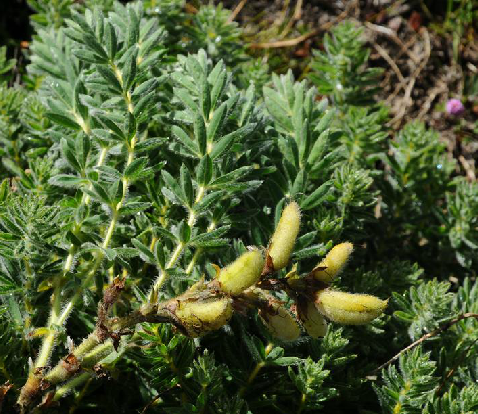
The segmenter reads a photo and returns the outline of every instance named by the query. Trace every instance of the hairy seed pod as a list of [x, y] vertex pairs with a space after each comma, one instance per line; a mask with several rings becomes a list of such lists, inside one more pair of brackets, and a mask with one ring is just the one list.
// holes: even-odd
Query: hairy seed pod
[[211, 331], [218, 329], [227, 323], [233, 314], [232, 299], [224, 297], [219, 299], [214, 298], [201, 300], [188, 300], [180, 301], [174, 311], [175, 316], [190, 337], [198, 337]]
[[341, 272], [346, 265], [350, 256], [353, 251], [353, 244], [349, 242], [344, 242], [333, 247], [326, 256], [315, 268], [312, 272], [314, 279], [329, 283]]
[[223, 291], [231, 295], [237, 295], [241, 293], [245, 290], [259, 281], [264, 264], [264, 259], [262, 254], [258, 249], [245, 253], [224, 269], [221, 269], [218, 276], [218, 280]]
[[300, 227], [300, 210], [298, 204], [295, 202], [290, 202], [283, 211], [276, 229], [272, 237], [268, 251], [268, 253], [272, 261], [273, 270], [278, 270], [284, 267], [288, 264]]
[[382, 300], [372, 295], [360, 294], [354, 294], [326, 289], [317, 292], [315, 304], [318, 310], [329, 319], [340, 324], [351, 325], [359, 325], [368, 323], [382, 314], [387, 305], [388, 300]]
[[286, 308], [278, 304], [274, 303], [268, 309], [259, 309], [259, 314], [263, 322], [272, 336], [282, 341], [295, 341], [300, 335], [300, 328], [296, 320]]
[[323, 337], [327, 334], [327, 323], [321, 313], [317, 309], [313, 302], [307, 301], [304, 308], [298, 308], [299, 317], [302, 323], [302, 324], [308, 335], [314, 338]]

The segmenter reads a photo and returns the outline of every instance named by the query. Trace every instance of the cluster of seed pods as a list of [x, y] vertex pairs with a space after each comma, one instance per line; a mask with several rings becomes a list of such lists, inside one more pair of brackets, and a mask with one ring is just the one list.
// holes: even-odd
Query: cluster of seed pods
[[[331, 282], [344, 269], [353, 250], [352, 242], [338, 243], [307, 275], [297, 275], [295, 266], [285, 277], [276, 278], [277, 272], [288, 265], [300, 227], [301, 213], [297, 203], [292, 202], [285, 207], [267, 249], [251, 248], [225, 268], [217, 268], [216, 279], [206, 283], [203, 279], [190, 288], [186, 293], [167, 302], [158, 308], [158, 314], [168, 317], [180, 331], [191, 337], [198, 337], [227, 324], [235, 311], [244, 313], [251, 309], [257, 309], [260, 317], [272, 336], [283, 341], [295, 341], [304, 331], [310, 336], [315, 338], [325, 336], [327, 329], [327, 320], [342, 324], [355, 325], [366, 324], [381, 315], [387, 305], [387, 301], [368, 294], [356, 294], [338, 291], [330, 287]], [[294, 302], [293, 306], [289, 309], [270, 292], [285, 291]]]

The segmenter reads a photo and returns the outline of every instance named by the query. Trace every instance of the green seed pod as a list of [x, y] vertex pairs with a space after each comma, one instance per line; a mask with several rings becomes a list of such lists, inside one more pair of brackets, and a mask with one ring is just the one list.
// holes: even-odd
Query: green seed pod
[[272, 237], [268, 251], [270, 257], [272, 262], [273, 270], [278, 270], [284, 267], [288, 264], [300, 227], [300, 210], [298, 204], [295, 202], [290, 202], [283, 211], [276, 229]]
[[233, 314], [232, 299], [224, 297], [219, 299], [216, 298], [200, 300], [185, 300], [178, 303], [174, 313], [182, 326], [190, 337], [198, 337], [211, 331], [218, 329], [227, 323]]
[[348, 325], [359, 325], [368, 323], [382, 314], [387, 305], [388, 300], [382, 300], [372, 295], [360, 294], [354, 294], [335, 291], [328, 289], [317, 292], [315, 304], [318, 310], [329, 319], [335, 322]]
[[353, 251], [353, 244], [349, 242], [341, 243], [333, 247], [326, 256], [315, 268], [312, 272], [315, 279], [328, 283], [330, 283], [343, 269], [346, 265], [350, 256]]
[[264, 259], [262, 253], [258, 250], [253, 250], [242, 255], [227, 267], [223, 269], [221, 269], [217, 278], [223, 291], [231, 295], [238, 295], [251, 286], [259, 281], [264, 264]]
[[323, 337], [327, 334], [327, 323], [321, 313], [317, 309], [313, 302], [307, 301], [304, 307], [304, 309], [298, 308], [299, 317], [302, 323], [302, 324], [308, 335], [314, 338]]
[[296, 320], [286, 308], [276, 303], [272, 303], [268, 309], [259, 309], [259, 314], [263, 322], [272, 336], [282, 341], [295, 341], [300, 335], [300, 328]]

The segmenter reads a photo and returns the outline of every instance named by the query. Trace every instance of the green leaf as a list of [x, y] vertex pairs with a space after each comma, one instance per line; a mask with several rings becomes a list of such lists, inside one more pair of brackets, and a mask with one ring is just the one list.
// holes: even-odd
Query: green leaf
[[290, 192], [291, 196], [294, 197], [298, 194], [304, 192], [307, 181], [307, 174], [305, 170], [306, 169], [300, 169], [297, 175]]
[[49, 179], [49, 184], [67, 188], [77, 187], [76, 188], [80, 187], [80, 186], [88, 183], [88, 181], [80, 177], [64, 174], [59, 174]]
[[148, 163], [148, 158], [146, 157], [142, 157], [134, 160], [126, 167], [124, 173], [124, 177], [131, 181], [135, 181], [136, 180], [142, 176], [145, 170]]
[[67, 140], [64, 138], [62, 138], [60, 144], [61, 144], [61, 148], [63, 155], [68, 162], [71, 167], [76, 171], [80, 173], [82, 170], [80, 163], [79, 163], [74, 154], [72, 149], [70, 147]]
[[213, 174], [213, 164], [211, 159], [207, 153], [206, 155], [202, 157], [200, 162], [197, 168], [196, 175], [197, 180], [199, 185], [203, 186], [207, 186], [211, 179]]
[[97, 69], [101, 76], [107, 81], [108, 85], [116, 91], [121, 94], [123, 90], [121, 85], [118, 79], [115, 74], [110, 68], [101, 66], [97, 66]]
[[220, 247], [228, 245], [228, 239], [220, 238], [230, 230], [230, 226], [224, 226], [217, 229], [207, 233], [200, 234], [194, 237], [190, 240], [189, 244], [198, 247]]
[[[186, 203], [185, 196], [183, 193], [181, 188], [176, 179], [174, 179], [172, 175], [168, 172], [166, 170], [162, 170], [161, 173], [164, 181], [167, 187], [162, 187], [163, 194], [169, 198], [173, 202], [177, 204], [182, 204]], [[165, 192], [165, 190], [170, 191], [176, 201], [173, 201]]]
[[45, 113], [46, 117], [47, 117], [51, 120], [57, 124], [66, 128], [72, 129], [75, 130], [80, 130], [81, 126], [74, 120], [68, 116], [65, 115], [60, 113], [50, 111]]
[[158, 78], [151, 78], [153, 79], [149, 79], [135, 87], [133, 92], [132, 95], [133, 98], [140, 98], [145, 96], [152, 92], [155, 92], [155, 89], [159, 86], [159, 82]]
[[295, 365], [299, 364], [302, 360], [301, 358], [295, 357], [280, 357], [271, 362], [268, 362], [268, 364], [286, 367]]
[[138, 40], [139, 36], [139, 25], [140, 23], [138, 17], [133, 9], [134, 8], [128, 8], [128, 14], [129, 18], [128, 31], [127, 37], [128, 43], [128, 47], [130, 47], [136, 44]]
[[156, 149], [160, 147], [166, 143], [168, 138], [152, 137], [151, 138], [147, 138], [147, 139], [136, 144], [135, 148], [135, 152], [139, 153], [151, 151]]
[[94, 190], [93, 195], [97, 200], [102, 202], [108, 205], [111, 205], [111, 200], [107, 190], [101, 183], [93, 182], [92, 185]]
[[176, 236], [175, 236], [170, 232], [164, 228], [163, 227], [155, 226], [154, 225], [153, 229], [156, 234], [160, 237], [164, 237], [174, 242], [178, 241], [177, 240]]
[[328, 193], [332, 184], [331, 182], [327, 181], [319, 187], [311, 194], [306, 197], [301, 201], [300, 205], [303, 210], [309, 210], [314, 208], [318, 206], [321, 202], [325, 201], [325, 197]]
[[86, 164], [91, 148], [91, 143], [89, 138], [86, 134], [82, 133], [79, 138], [78, 136], [75, 143], [75, 147], [77, 158], [81, 165], [83, 169], [85, 168]]
[[183, 221], [181, 221], [178, 227], [178, 234], [179, 240], [183, 243], [188, 243], [190, 239], [191, 235], [191, 229], [190, 227], [184, 219]]
[[199, 213], [200, 212], [207, 210], [213, 204], [217, 203], [224, 195], [223, 191], [218, 191], [207, 194], [195, 207], [194, 210]]
[[83, 37], [85, 44], [86, 45], [95, 53], [102, 58], [105, 63], [108, 61], [108, 57], [105, 51], [98, 41], [96, 39], [93, 34], [86, 32], [87, 33], [83, 33]]
[[122, 206], [121, 210], [123, 215], [130, 215], [135, 214], [139, 212], [141, 212], [151, 207], [151, 203], [147, 202], [144, 202], [130, 201], [130, 199], [127, 199], [126, 203]]
[[117, 40], [115, 28], [111, 22], [107, 22], [106, 26], [105, 35], [105, 42], [108, 55], [111, 60], [114, 60], [117, 50]]
[[136, 249], [130, 248], [120, 247], [116, 247], [118, 248], [114, 248], [114, 250], [118, 256], [120, 256], [123, 258], [127, 258], [127, 259], [135, 257], [139, 255], [138, 251]]
[[76, 246], [79, 247], [82, 245], [82, 241], [74, 234], [70, 231], [68, 231], [66, 235], [66, 239], [71, 243]]
[[211, 188], [221, 188], [225, 185], [232, 183], [236, 183], [240, 180], [246, 176], [252, 171], [253, 167], [251, 166], [244, 166], [228, 173], [222, 175], [211, 182], [209, 186]]
[[202, 116], [200, 115], [198, 107], [196, 103], [191, 96], [189, 92], [183, 89], [178, 88], [174, 88], [174, 94], [176, 98], [180, 99], [184, 106], [198, 116]]
[[188, 206], [192, 207], [194, 203], [194, 197], [193, 186], [191, 176], [189, 171], [187, 167], [183, 164], [182, 165], [180, 169], [180, 184]]
[[122, 74], [123, 78], [123, 89], [125, 92], [129, 91], [133, 84], [136, 76], [136, 71], [137, 49], [135, 52], [131, 54], [126, 62], [125, 62]]
[[251, 133], [255, 129], [256, 124], [248, 124], [227, 135], [222, 137], [220, 140], [215, 142], [211, 151], [210, 154], [211, 159], [214, 160], [219, 157], [231, 147], [235, 140], [241, 141]]
[[227, 114], [227, 106], [224, 102], [217, 110], [215, 110], [212, 118], [208, 126], [207, 131], [207, 141], [210, 142], [217, 140], [218, 133], [220, 132]]
[[89, 50], [81, 49], [73, 49], [72, 53], [80, 60], [88, 63], [95, 64], [102, 64], [107, 63], [107, 59]]
[[127, 137], [130, 141], [136, 135], [137, 131], [137, 125], [136, 120], [133, 114], [129, 112], [128, 113], [125, 120], [125, 129], [127, 132]]
[[318, 159], [324, 155], [330, 132], [331, 131], [327, 130], [323, 132], [322, 132], [316, 140], [312, 147], [312, 149], [308, 157], [308, 163], [311, 165], [315, 164]]
[[131, 240], [133, 244], [137, 249], [141, 258], [148, 263], [152, 264], [156, 264], [156, 260], [154, 255], [149, 248], [139, 241], [139, 240], [135, 238]]
[[103, 248], [103, 252], [106, 258], [109, 262], [113, 262], [117, 256], [116, 251], [113, 249], [109, 248], [105, 248], [104, 250]]
[[199, 83], [200, 81], [199, 96], [200, 108], [204, 119], [209, 119], [209, 116], [211, 108], [211, 102], [210, 89], [205, 72], [201, 78], [200, 77]]
[[[216, 108], [217, 102], [219, 98], [222, 94], [226, 85], [227, 77], [227, 73], [222, 62], [218, 62], [215, 67], [211, 73], [208, 80], [212, 83], [211, 98], [211, 105], [212, 109]], [[214, 72], [218, 72], [217, 74]]]
[[199, 151], [201, 155], [205, 155], [207, 148], [207, 139], [206, 128], [205, 126], [203, 116], [198, 113], [197, 112], [194, 122], [194, 134], [198, 143]]
[[0, 295], [5, 295], [14, 293], [19, 292], [23, 290], [24, 289], [20, 286], [15, 285], [12, 281], [0, 275]]
[[189, 150], [192, 155], [199, 156], [199, 150], [198, 146], [188, 135], [184, 130], [179, 127], [175, 125], [170, 129], [173, 134], [183, 146]]
[[134, 116], [137, 117], [143, 117], [140, 119], [144, 119], [144, 117], [148, 115], [149, 112], [157, 101], [157, 93], [154, 91], [151, 92], [143, 96], [134, 107]]
[[[99, 121], [99, 123], [103, 124], [107, 130], [111, 130], [117, 137], [121, 137], [122, 139], [126, 139], [126, 138], [121, 128], [112, 120], [106, 116], [101, 114], [98, 114], [97, 118]], [[96, 132], [96, 129], [92, 130]]]
[[154, 250], [154, 254], [156, 261], [161, 269], [165, 269], [166, 264], [166, 260], [164, 252], [163, 244], [159, 239], [156, 243]]
[[9, 183], [8, 179], [3, 179], [0, 185], [0, 203], [5, 201], [9, 192], [8, 187], [9, 187]]
[[280, 95], [274, 90], [268, 87], [264, 87], [264, 93], [265, 101], [267, 109], [274, 119], [285, 131], [293, 131], [293, 127], [290, 116], [289, 108], [287, 108], [286, 104]]

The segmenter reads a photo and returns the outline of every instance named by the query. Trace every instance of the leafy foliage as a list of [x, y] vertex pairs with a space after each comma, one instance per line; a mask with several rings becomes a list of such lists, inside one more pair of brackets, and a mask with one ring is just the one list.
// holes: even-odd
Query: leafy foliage
[[370, 51], [364, 47], [364, 41], [361, 37], [363, 29], [357, 27], [351, 22], [345, 22], [335, 27], [332, 33], [324, 35], [324, 52], [316, 53], [312, 65], [314, 71], [311, 75], [311, 80], [318, 86], [320, 93], [331, 96], [337, 105], [364, 105], [372, 103], [377, 79], [381, 71], [377, 68], [365, 68]]
[[239, 41], [241, 32], [236, 23], [229, 20], [231, 13], [228, 9], [224, 9], [220, 3], [217, 7], [212, 5], [205, 5], [200, 7], [193, 20], [193, 23], [190, 28], [190, 34], [191, 41], [190, 48], [193, 50], [204, 48], [210, 58], [214, 61], [222, 60], [228, 65], [234, 67], [242, 60], [243, 48]]
[[395, 316], [404, 321], [410, 324], [408, 331], [412, 340], [419, 338], [423, 332], [427, 332], [434, 329], [437, 323], [449, 317], [449, 304], [452, 299], [452, 295], [447, 292], [449, 288], [449, 284], [445, 282], [439, 282], [435, 280], [421, 284], [417, 287], [412, 287], [405, 297], [395, 294], [393, 299], [401, 310], [395, 312]]
[[322, 408], [320, 402], [326, 400], [335, 395], [336, 391], [337, 390], [324, 388], [323, 383], [325, 379], [328, 375], [329, 371], [323, 369], [325, 361], [322, 359], [318, 362], [314, 362], [310, 359], [306, 359], [303, 363], [299, 365], [297, 374], [295, 373], [293, 368], [289, 368], [289, 374], [293, 382], [302, 394], [301, 404], [298, 411], [305, 411]]
[[395, 367], [391, 367], [382, 374], [385, 385], [380, 388], [375, 387], [378, 396], [384, 413], [404, 414], [409, 413], [420, 413], [427, 402], [431, 400], [434, 390], [438, 383], [437, 378], [433, 376], [436, 363], [430, 360], [430, 353], [423, 354], [420, 348], [417, 348], [408, 354], [400, 358], [399, 363], [399, 371]]
[[[139, 411], [182, 413], [333, 412], [436, 413], [476, 412], [478, 371], [476, 262], [478, 205], [476, 184], [455, 176], [455, 167], [437, 133], [416, 121], [395, 133], [388, 128], [388, 110], [373, 100], [380, 71], [367, 66], [369, 52], [355, 23], [338, 24], [324, 39], [324, 51], [315, 53], [310, 79], [297, 81], [291, 71], [270, 75], [267, 61], [248, 56], [242, 29], [230, 20], [231, 12], [221, 6], [203, 5], [192, 15], [183, 0], [146, 0], [125, 5], [113, 0], [63, 1], [30, 0], [35, 35], [29, 49], [27, 74], [12, 77], [15, 64], [0, 48], [0, 381], [13, 384], [3, 403], [8, 409], [23, 398], [51, 412], [95, 409], [102, 412]], [[295, 341], [278, 340], [265, 327], [263, 315], [247, 311], [250, 298], [234, 299], [234, 316], [217, 330], [194, 322], [194, 331], [213, 331], [195, 339], [188, 338], [179, 320], [172, 317], [186, 294], [208, 295], [219, 271], [254, 246], [267, 246], [284, 209], [293, 200], [301, 207], [301, 229], [290, 256], [294, 263], [279, 271], [274, 283], [303, 282], [335, 244], [350, 239], [356, 246], [351, 265], [333, 282], [332, 288], [388, 298], [391, 312], [365, 326], [340, 327], [330, 322], [324, 339], [302, 335]], [[270, 303], [279, 303], [293, 321], [300, 299], [275, 286], [270, 289]], [[405, 352], [375, 377], [377, 367], [412, 342], [427, 334], [421, 345]], [[157, 303], [168, 303], [168, 317], [158, 314]], [[46, 389], [30, 397], [26, 384]]]

